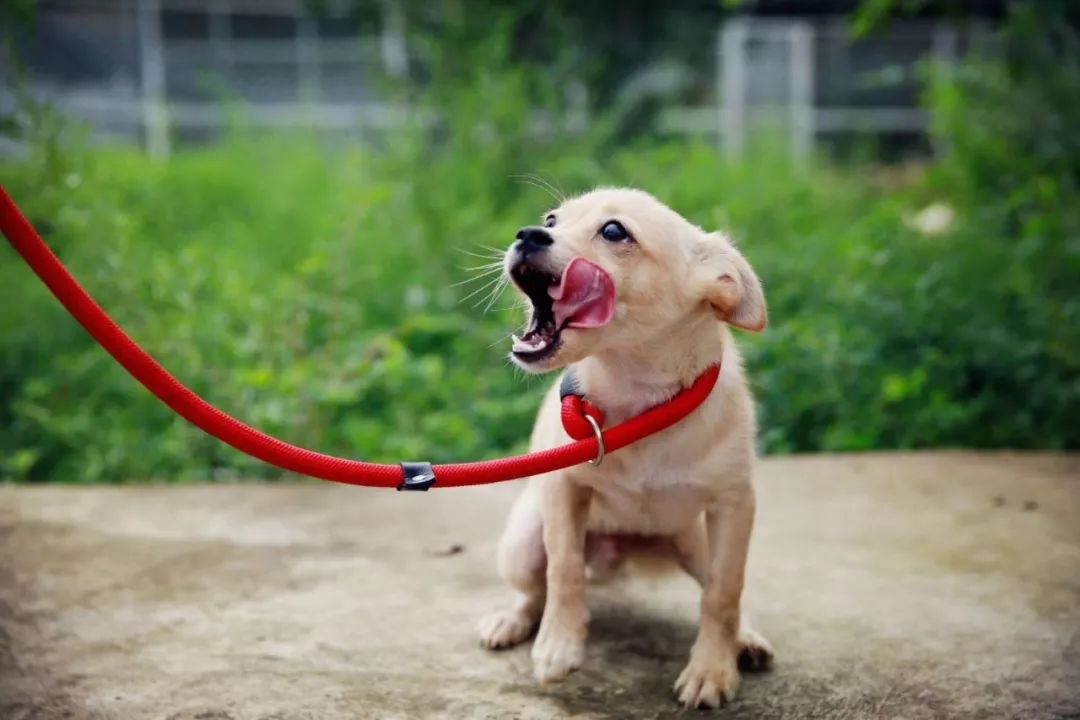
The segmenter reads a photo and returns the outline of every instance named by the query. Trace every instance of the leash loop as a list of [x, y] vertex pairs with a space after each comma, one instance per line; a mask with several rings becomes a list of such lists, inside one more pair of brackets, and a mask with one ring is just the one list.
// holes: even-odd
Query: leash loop
[[604, 414], [591, 402], [579, 395], [567, 395], [562, 398], [561, 422], [568, 436], [576, 440], [585, 440], [594, 436], [594, 426], [598, 425], [602, 427], [604, 422]]
[[598, 422], [592, 415], [585, 414], [584, 418], [592, 427], [597, 443], [597, 456], [593, 459], [589, 460], [588, 463], [593, 466], [599, 466], [603, 462], [606, 453], [604, 440], [602, 431]]

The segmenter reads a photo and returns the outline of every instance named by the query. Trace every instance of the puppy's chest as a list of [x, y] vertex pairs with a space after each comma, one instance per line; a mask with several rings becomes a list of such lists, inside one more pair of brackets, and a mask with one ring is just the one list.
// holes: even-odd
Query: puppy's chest
[[[703, 406], [688, 423], [639, 441], [612, 454], [598, 467], [580, 466], [569, 471], [575, 481], [589, 486], [594, 490], [589, 519], [589, 529], [594, 531], [668, 535], [682, 530], [700, 514], [729, 481], [727, 464], [717, 455], [719, 433], [713, 426], [724, 421], [716, 409]], [[619, 407], [619, 403], [605, 397], [601, 402], [609, 414], [610, 423], [617, 423], [641, 411], [641, 406]]]
[[594, 490], [589, 526], [592, 530], [654, 534], [671, 534], [683, 528], [701, 512], [713, 495], [714, 484], [702, 462], [689, 462], [655, 456], [636, 458], [631, 453], [598, 468], [585, 468], [581, 480]]

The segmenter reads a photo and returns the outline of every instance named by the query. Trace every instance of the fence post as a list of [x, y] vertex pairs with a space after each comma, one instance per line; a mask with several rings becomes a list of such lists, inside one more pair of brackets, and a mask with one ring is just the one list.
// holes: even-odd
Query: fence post
[[814, 77], [815, 79], [814, 29], [810, 22], [804, 21], [793, 21], [788, 28], [789, 58], [789, 100], [790, 152], [796, 160], [806, 159], [812, 151], [816, 131], [815, 126]]
[[588, 100], [589, 102], [588, 88], [584, 82], [578, 80], [569, 83], [566, 89], [567, 110], [564, 124], [567, 131], [574, 134], [580, 134], [587, 130], [589, 123]]
[[391, 77], [404, 78], [408, 71], [408, 58], [406, 46], [406, 21], [404, 9], [401, 0], [382, 0], [382, 18], [383, 22], [380, 37], [380, 50], [384, 68]]
[[137, 26], [140, 66], [141, 95], [143, 120], [146, 136], [146, 147], [150, 156], [157, 159], [168, 157], [170, 151], [168, 121], [165, 103], [165, 66], [162, 47], [160, 0], [140, 0], [137, 4]]
[[305, 116], [311, 111], [311, 106], [319, 102], [322, 96], [321, 84], [321, 64], [318, 29], [314, 20], [306, 14], [302, 14], [297, 20], [297, 62], [298, 98]]
[[932, 43], [933, 53], [936, 59], [950, 67], [956, 64], [958, 55], [958, 35], [956, 29], [951, 25], [940, 21], [934, 24], [932, 35]]
[[742, 155], [745, 129], [745, 59], [747, 30], [745, 21], [741, 19], [732, 19], [723, 24], [718, 43], [720, 113], [719, 114], [721, 147], [727, 156], [734, 159]]
[[[933, 26], [932, 43], [933, 60], [936, 66], [933, 71], [937, 73], [947, 72], [951, 74], [955, 71], [958, 60], [958, 35], [955, 26], [944, 24], [939, 21]], [[949, 154], [950, 148], [948, 144], [931, 126], [926, 128], [926, 132], [929, 137], [933, 154], [939, 159]]]
[[219, 71], [223, 69], [225, 77], [231, 79], [232, 71], [232, 61], [230, 41], [231, 34], [230, 25], [231, 8], [228, 0], [213, 0], [208, 12], [208, 39], [215, 69]]

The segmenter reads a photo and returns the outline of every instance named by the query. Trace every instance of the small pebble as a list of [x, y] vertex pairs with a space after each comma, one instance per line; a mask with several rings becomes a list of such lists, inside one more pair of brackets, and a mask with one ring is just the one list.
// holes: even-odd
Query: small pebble
[[433, 549], [426, 549], [425, 554], [432, 557], [447, 557], [459, 554], [465, 551], [465, 546], [459, 543], [455, 543], [445, 547]]

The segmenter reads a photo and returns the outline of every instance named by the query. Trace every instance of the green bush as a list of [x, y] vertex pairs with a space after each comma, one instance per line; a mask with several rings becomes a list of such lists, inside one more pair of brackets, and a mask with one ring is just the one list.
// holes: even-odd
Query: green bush
[[[556, 79], [501, 62], [497, 44], [474, 50], [492, 56], [461, 65], [451, 93], [441, 80], [421, 117], [441, 117], [441, 124], [409, 123], [373, 144], [325, 147], [313, 138], [235, 134], [220, 145], [183, 151], [160, 165], [131, 150], [32, 143], [29, 157], [0, 164], [0, 178], [76, 275], [138, 341], [210, 402], [273, 434], [326, 452], [381, 461], [474, 459], [523, 449], [545, 381], [524, 377], [505, 362], [506, 336], [522, 319], [508, 291], [487, 306], [483, 282], [461, 266], [477, 265], [552, 204], [545, 191], [513, 178], [533, 172], [574, 192], [605, 183], [646, 188], [700, 225], [731, 231], [764, 280], [773, 324], [762, 336], [742, 336], [761, 413], [761, 445], [768, 452], [957, 446], [1041, 448], [1080, 448], [1078, 341], [1076, 147], [1049, 145], [1054, 127], [1024, 134], [1030, 105], [1064, 119], [1077, 98], [1065, 75], [1016, 101], [1006, 89], [1022, 81], [1000, 65], [937, 79], [933, 95], [939, 138], [951, 147], [946, 160], [913, 184], [887, 191], [868, 168], [839, 168], [820, 160], [795, 169], [776, 148], [756, 146], [743, 164], [726, 162], [711, 146], [693, 141], [614, 143], [603, 122], [580, 137], [549, 126], [560, 110]], [[87, 482], [276, 475], [187, 426], [140, 388], [77, 327], [10, 250], [0, 249], [0, 473], [12, 478]], [[936, 233], [919, 232], [911, 217], [932, 202], [951, 208], [956, 220]], [[989, 130], [987, 116], [1007, 125]]]

